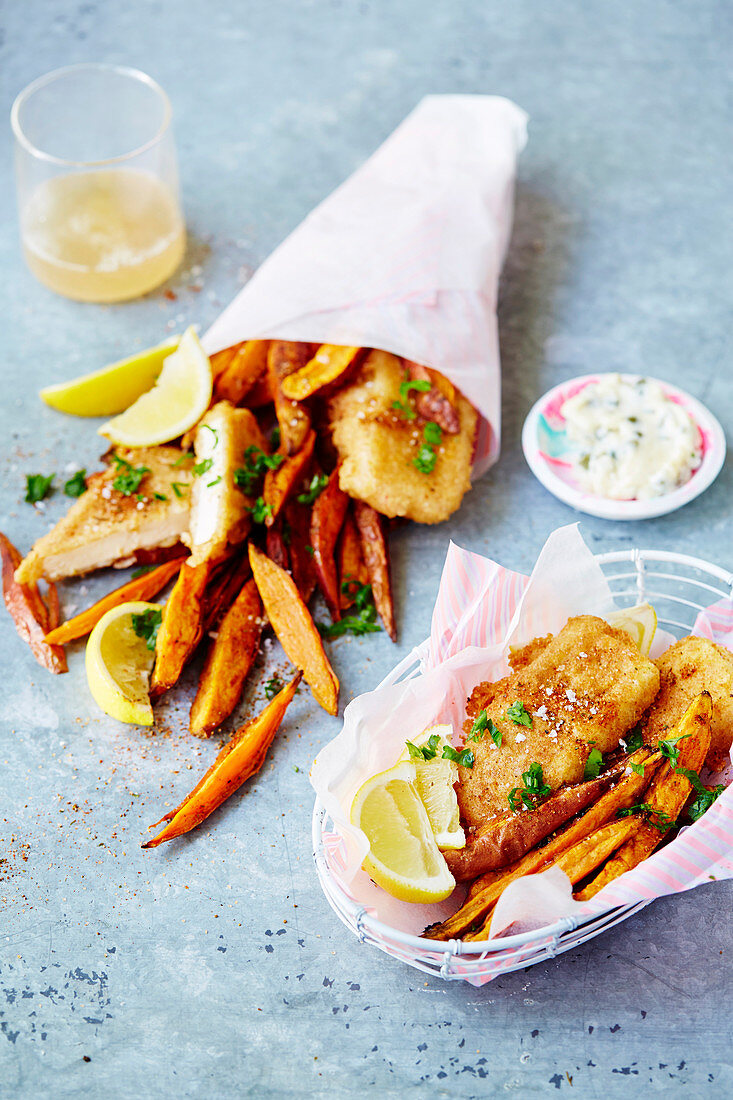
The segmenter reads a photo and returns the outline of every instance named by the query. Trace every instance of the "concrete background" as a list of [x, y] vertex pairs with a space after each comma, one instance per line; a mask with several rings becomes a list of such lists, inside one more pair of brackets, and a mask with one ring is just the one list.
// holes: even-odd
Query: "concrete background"
[[[731, 174], [730, 95], [731, 7], [721, 0], [517, 1], [268, 2], [128, 0], [127, 4], [17, 0], [0, 13], [2, 115], [25, 82], [61, 64], [96, 58], [136, 65], [157, 77], [172, 97], [191, 247], [170, 301], [160, 291], [134, 304], [102, 309], [58, 299], [32, 280], [19, 257], [7, 128], [2, 143], [0, 266], [3, 288], [2, 527], [23, 550], [64, 510], [64, 497], [51, 499], [44, 515], [22, 502], [25, 473], [94, 464], [101, 447], [90, 427], [47, 410], [35, 396], [40, 385], [96, 367], [195, 321], [206, 326], [272, 248], [385, 137], [425, 92], [501, 92], [531, 113], [530, 142], [521, 161], [516, 225], [501, 296], [504, 425], [502, 457], [446, 527], [400, 530], [393, 539], [400, 636], [396, 649], [383, 635], [334, 644], [334, 661], [349, 696], [370, 688], [426, 632], [448, 537], [526, 571], [550, 529], [575, 517], [534, 482], [519, 452], [520, 423], [536, 396], [562, 378], [592, 369], [640, 369], [684, 386], [716, 411], [730, 436], [733, 414], [730, 345]], [[310, 853], [310, 760], [339, 727], [300, 695], [261, 775], [190, 838], [151, 853], [138, 848], [146, 828], [208, 765], [216, 747], [187, 737], [183, 696], [165, 707], [153, 733], [117, 725], [98, 713], [87, 692], [81, 650], [72, 653], [70, 675], [53, 679], [37, 667], [5, 618], [0, 635], [3, 681], [0, 709], [0, 1035], [0, 1097], [315, 1096], [534, 1096], [725, 1095], [732, 1093], [730, 883], [665, 900], [573, 953], [475, 989], [424, 977], [358, 942], [334, 918], [318, 887]], [[730, 463], [706, 495], [674, 516], [633, 526], [583, 518], [582, 530], [597, 551], [636, 545], [684, 550], [731, 568]], [[111, 584], [108, 577], [66, 587], [64, 601], [82, 606]], [[273, 648], [266, 667], [285, 667]]]

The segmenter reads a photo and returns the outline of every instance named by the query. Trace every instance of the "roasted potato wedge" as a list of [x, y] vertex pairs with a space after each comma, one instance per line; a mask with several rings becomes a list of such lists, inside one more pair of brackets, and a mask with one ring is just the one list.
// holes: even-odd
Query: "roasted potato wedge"
[[355, 521], [360, 535], [363, 554], [372, 589], [375, 605], [386, 630], [392, 641], [396, 641], [397, 637], [391, 582], [388, 549], [382, 517], [367, 503], [358, 500], [354, 502]]
[[340, 489], [338, 481], [338, 470], [334, 470], [325, 487], [316, 499], [312, 508], [310, 530], [310, 543], [313, 548], [313, 558], [320, 587], [326, 602], [333, 622], [340, 620], [339, 581], [334, 553], [349, 502], [349, 498]]

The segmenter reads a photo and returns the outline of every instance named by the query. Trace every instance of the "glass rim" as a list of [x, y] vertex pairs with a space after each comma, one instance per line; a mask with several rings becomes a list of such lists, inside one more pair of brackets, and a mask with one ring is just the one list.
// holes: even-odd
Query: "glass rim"
[[[160, 141], [170, 126], [172, 115], [171, 103], [165, 91], [157, 81], [141, 70], [128, 66], [102, 62], [82, 62], [55, 69], [35, 79], [20, 91], [13, 102], [10, 114], [11, 127], [18, 143], [35, 158], [60, 167], [78, 168], [97, 167], [122, 163], [144, 153]], [[162, 122], [153, 136], [142, 144], [122, 154], [97, 160], [74, 160], [56, 156], [37, 147], [27, 136], [20, 121], [20, 112], [25, 102], [37, 91], [62, 76], [82, 70], [115, 73], [129, 77], [149, 87], [162, 101], [164, 112]]]

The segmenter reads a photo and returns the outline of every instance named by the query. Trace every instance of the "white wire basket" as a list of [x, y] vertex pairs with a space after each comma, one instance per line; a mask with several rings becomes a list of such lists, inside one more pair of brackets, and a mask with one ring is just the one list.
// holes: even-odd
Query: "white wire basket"
[[[570, 916], [540, 930], [481, 941], [431, 940], [395, 929], [376, 918], [373, 912], [350, 896], [333, 871], [330, 859], [339, 839], [321, 801], [316, 799], [313, 815], [313, 837], [314, 859], [321, 886], [334, 912], [361, 942], [366, 942], [417, 969], [450, 980], [465, 980], [479, 984], [491, 978], [552, 958], [583, 943], [629, 917], [650, 903], [645, 901], [581, 920]], [[659, 625], [678, 638], [690, 633], [698, 614], [720, 599], [733, 596], [733, 574], [701, 559], [672, 552], [633, 549], [596, 555], [620, 609], [647, 601], [655, 607]], [[429, 643], [425, 641], [396, 666], [378, 687], [391, 685], [417, 676]]]

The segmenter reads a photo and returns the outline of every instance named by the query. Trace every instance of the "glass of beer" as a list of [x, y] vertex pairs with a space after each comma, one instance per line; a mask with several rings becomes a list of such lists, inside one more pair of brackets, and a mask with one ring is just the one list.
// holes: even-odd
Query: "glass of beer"
[[29, 268], [42, 283], [63, 296], [82, 301], [114, 302], [141, 296], [166, 280], [180, 264], [185, 248], [185, 226], [182, 218], [170, 102], [160, 86], [143, 72], [122, 66], [86, 63], [58, 69], [34, 81], [18, 96], [12, 108], [11, 122], [15, 138], [17, 189], [22, 247]]

